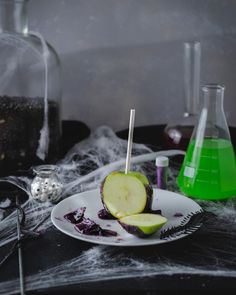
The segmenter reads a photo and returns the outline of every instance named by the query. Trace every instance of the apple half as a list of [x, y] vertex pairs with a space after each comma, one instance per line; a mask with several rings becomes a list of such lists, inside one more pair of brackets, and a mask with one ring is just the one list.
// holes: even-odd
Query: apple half
[[113, 216], [116, 218], [120, 218], [131, 215], [140, 213], [146, 210], [148, 205], [150, 207], [150, 199], [152, 199], [152, 190], [150, 186], [149, 187], [149, 182], [145, 175], [138, 172], [132, 172], [132, 171], [127, 174], [121, 171], [117, 171], [109, 174], [105, 179], [101, 187], [101, 193], [102, 201], [106, 210]]
[[119, 222], [122, 227], [129, 233], [137, 236], [141, 238], [145, 238], [153, 234], [163, 226], [167, 221], [167, 219], [161, 215], [148, 213], [140, 213], [142, 214], [137, 214], [120, 218], [118, 222]]

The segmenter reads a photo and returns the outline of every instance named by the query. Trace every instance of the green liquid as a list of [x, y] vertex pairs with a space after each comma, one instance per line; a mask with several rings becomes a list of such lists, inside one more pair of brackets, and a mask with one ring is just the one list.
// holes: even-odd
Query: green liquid
[[207, 200], [216, 200], [225, 199], [236, 195], [236, 167], [234, 150], [230, 141], [222, 139], [204, 139], [201, 148], [196, 146], [196, 141], [194, 140], [189, 144], [187, 152], [177, 180], [180, 190], [187, 195], [195, 198]]

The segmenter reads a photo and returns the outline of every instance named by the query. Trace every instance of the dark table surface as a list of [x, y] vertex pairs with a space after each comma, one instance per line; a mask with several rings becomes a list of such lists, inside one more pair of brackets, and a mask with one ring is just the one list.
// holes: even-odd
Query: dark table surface
[[[98, 249], [100, 252], [94, 256], [95, 261], [88, 260], [85, 264], [81, 259], [81, 265], [67, 264], [66, 268], [81, 273], [81, 279], [69, 286], [65, 283], [58, 286], [49, 286], [40, 288], [40, 283], [36, 284], [38, 289], [27, 291], [27, 294], [124, 294], [197, 294], [207, 294], [220, 293], [235, 294], [236, 290], [236, 226], [230, 228], [232, 222], [236, 222], [236, 216], [233, 220], [225, 220], [225, 230], [223, 224], [224, 216], [219, 220], [210, 220], [199, 230], [193, 235], [181, 240], [161, 245], [136, 248], [132, 247], [124, 248], [95, 246], [85, 242], [77, 240], [63, 234], [51, 226], [38, 240], [30, 240], [25, 243], [23, 250], [25, 275], [27, 288], [27, 277], [35, 274], [39, 282], [46, 270], [64, 262], [75, 259]], [[134, 140], [154, 146], [160, 145], [160, 138], [164, 125], [135, 128]], [[0, 268], [0, 294], [5, 294], [1, 289], [3, 283], [18, 278], [18, 264], [16, 253]], [[0, 260], [9, 251], [9, 245], [0, 248]], [[70, 143], [65, 150], [82, 138], [74, 139], [67, 134]], [[137, 271], [137, 275], [128, 275], [125, 270], [126, 264], [128, 269]], [[236, 212], [234, 204], [227, 205], [226, 209]], [[86, 126], [82, 133], [84, 138], [90, 133]], [[125, 138], [128, 131], [121, 131], [118, 136]], [[60, 276], [62, 270], [55, 268], [55, 275]], [[231, 134], [235, 142], [235, 129], [231, 127]], [[72, 132], [73, 125], [68, 124], [66, 128]], [[149, 273], [144, 271], [146, 267], [150, 268]], [[134, 263], [134, 268], [130, 267], [130, 263]], [[156, 134], [155, 140], [152, 135]], [[219, 230], [216, 229], [219, 223]]]

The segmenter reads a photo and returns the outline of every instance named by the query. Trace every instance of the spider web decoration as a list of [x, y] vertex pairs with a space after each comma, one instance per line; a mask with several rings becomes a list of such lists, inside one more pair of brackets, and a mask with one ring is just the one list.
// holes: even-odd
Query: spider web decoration
[[[101, 182], [107, 174], [115, 170], [124, 170], [127, 145], [127, 141], [118, 138], [110, 128], [104, 126], [99, 128], [87, 139], [75, 145], [64, 158], [57, 163], [58, 167], [58, 175], [64, 187], [63, 199], [73, 194], [99, 187]], [[25, 177], [17, 177], [11, 176], [0, 179], [0, 181], [7, 181], [22, 189], [27, 194], [29, 198], [22, 206], [27, 217], [25, 228], [31, 230], [50, 213], [53, 207], [52, 203], [39, 203], [32, 198], [30, 187], [33, 178]], [[155, 158], [158, 154], [169, 155], [183, 154], [183, 152], [173, 150], [154, 153], [144, 145], [140, 144], [134, 144], [133, 147], [131, 168], [141, 172], [154, 178], [155, 172], [155, 167], [154, 162]], [[14, 212], [0, 222], [0, 247], [12, 241], [16, 238], [15, 233], [16, 229], [14, 225], [15, 221], [16, 213]], [[52, 224], [50, 219], [41, 226], [42, 231], [47, 230]]]
[[[80, 283], [134, 277], [148, 277], [156, 275], [188, 274], [195, 275], [204, 275], [236, 278], [236, 271], [235, 267], [236, 259], [236, 203], [234, 197], [226, 202], [198, 202], [208, 214], [203, 226], [191, 237], [178, 241], [182, 247], [176, 247], [176, 243], [169, 243], [167, 247], [152, 247], [145, 257], [140, 249], [125, 249], [121, 251], [114, 247], [92, 246], [84, 250], [81, 254], [69, 259], [63, 259], [38, 272], [33, 273], [26, 277], [26, 290], [33, 290]], [[63, 197], [89, 189], [96, 188], [106, 174], [114, 170], [124, 169], [127, 142], [116, 137], [113, 131], [107, 127], [101, 127], [94, 132], [91, 137], [75, 146], [58, 164], [60, 178], [64, 185], [65, 189]], [[8, 179], [24, 189], [30, 198], [23, 205], [26, 215], [26, 228], [30, 230], [47, 216], [54, 207], [50, 204], [39, 204], [31, 198], [29, 190], [31, 179], [27, 178], [12, 178]], [[154, 160], [157, 155], [144, 145], [134, 144], [133, 149], [132, 169], [139, 170], [151, 178], [155, 178], [155, 169]], [[15, 231], [14, 227], [15, 221], [15, 214], [14, 212], [0, 221], [0, 248], [14, 240]], [[18, 278], [4, 282], [0, 282], [0, 294], [15, 294], [19, 289]], [[56, 232], [49, 218], [39, 227], [40, 231], [44, 231], [46, 236]], [[171, 168], [169, 181], [170, 189], [177, 190], [175, 181], [178, 171]], [[163, 155], [173, 155], [180, 152], [164, 151]], [[63, 245], [53, 245], [59, 251], [63, 251]]]

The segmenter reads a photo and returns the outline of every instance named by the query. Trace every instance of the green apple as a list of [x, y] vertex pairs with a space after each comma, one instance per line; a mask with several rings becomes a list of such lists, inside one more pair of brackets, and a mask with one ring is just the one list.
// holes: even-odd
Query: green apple
[[112, 215], [117, 218], [121, 218], [122, 217], [140, 213], [144, 211], [147, 205], [148, 201], [148, 195], [151, 191], [147, 188], [149, 184], [148, 180], [145, 176], [138, 172], [130, 172], [126, 174], [120, 171], [109, 173], [109, 175], [105, 178], [101, 188], [101, 193], [102, 201], [106, 210]]

